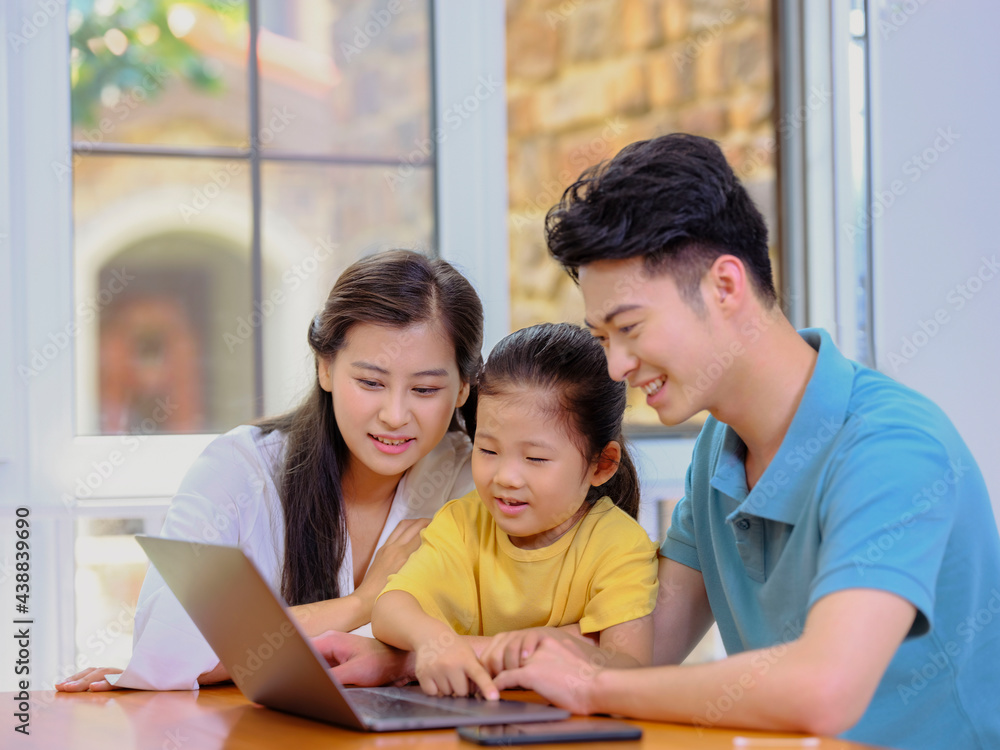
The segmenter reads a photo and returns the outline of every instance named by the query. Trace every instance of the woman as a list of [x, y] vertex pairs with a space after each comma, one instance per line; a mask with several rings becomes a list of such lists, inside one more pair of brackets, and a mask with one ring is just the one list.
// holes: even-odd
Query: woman
[[[317, 378], [311, 394], [293, 412], [255, 424], [240, 426], [213, 441], [189, 471], [171, 505], [161, 532], [163, 536], [242, 547], [273, 586], [279, 589], [308, 634], [353, 630], [370, 622], [373, 600], [419, 542], [418, 533], [431, 515], [445, 502], [473, 489], [468, 462], [471, 446], [460, 410], [468, 401], [472, 379], [481, 360], [482, 304], [469, 282], [447, 263], [407, 251], [392, 251], [359, 261], [342, 273], [307, 335], [316, 358]], [[109, 668], [87, 669], [56, 685], [62, 691], [105, 690], [121, 687], [148, 689], [192, 689], [229, 677], [156, 570], [150, 567], [140, 594], [135, 623], [133, 656], [125, 671]]]

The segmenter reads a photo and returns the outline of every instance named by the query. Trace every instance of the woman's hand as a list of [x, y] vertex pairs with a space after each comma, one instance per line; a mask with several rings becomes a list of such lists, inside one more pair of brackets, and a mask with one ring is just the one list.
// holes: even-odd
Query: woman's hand
[[317, 637], [329, 631], [349, 632], [370, 622], [375, 600], [385, 587], [388, 576], [397, 571], [420, 543], [419, 533], [429, 523], [429, 519], [408, 519], [400, 522], [387, 539], [384, 545], [376, 551], [371, 564], [362, 582], [352, 594], [335, 599], [320, 601], [290, 607], [290, 611], [308, 636]]
[[382, 547], [377, 550], [360, 586], [355, 590], [354, 595], [360, 599], [368, 616], [367, 623], [371, 618], [371, 610], [375, 600], [385, 587], [388, 577], [399, 570], [409, 557], [420, 545], [420, 531], [430, 523], [430, 519], [419, 518], [402, 520], [391, 533]]
[[427, 695], [456, 696], [466, 696], [478, 690], [487, 700], [497, 700], [500, 694], [489, 674], [477, 657], [472, 647], [460, 638], [453, 637], [439, 643], [435, 639], [416, 648], [415, 672], [422, 689]]
[[89, 668], [75, 674], [63, 681], [55, 684], [56, 691], [65, 692], [78, 692], [89, 691], [96, 692], [113, 690], [118, 689], [106, 680], [105, 676], [109, 674], [120, 674], [124, 670], [115, 668]]
[[312, 639], [312, 644], [333, 669], [333, 674], [344, 684], [372, 687], [390, 684], [405, 684], [413, 678], [412, 653], [392, 647], [372, 638], [334, 631], [328, 631]]
[[209, 685], [232, 680], [226, 668], [219, 661], [215, 667], [208, 671], [199, 675], [198, 680], [199, 685]]

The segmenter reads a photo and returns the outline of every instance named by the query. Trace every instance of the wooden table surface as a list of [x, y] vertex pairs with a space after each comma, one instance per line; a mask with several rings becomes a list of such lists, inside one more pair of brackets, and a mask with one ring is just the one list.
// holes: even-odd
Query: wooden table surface
[[[202, 750], [279, 747], [294, 750], [327, 749], [370, 750], [403, 746], [468, 750], [479, 746], [461, 740], [453, 730], [432, 730], [392, 733], [361, 733], [266, 709], [249, 702], [234, 685], [226, 685], [187, 692], [116, 691], [101, 693], [57, 693], [49, 691], [31, 691], [30, 736], [24, 737], [13, 731], [15, 721], [9, 708], [15, 704], [13, 693], [0, 693], [0, 705], [4, 706], [3, 748], [41, 748], [56, 750]], [[750, 737], [753, 743], [741, 746], [756, 748], [816, 747], [825, 750], [859, 750], [873, 747], [832, 739], [804, 743], [794, 735], [713, 729], [652, 722], [630, 722], [644, 729], [641, 741], [606, 742], [579, 744], [550, 744], [547, 748], [592, 748], [612, 746], [626, 750], [647, 750], [669, 748], [734, 749], [734, 737]], [[514, 691], [503, 696], [515, 700], [539, 700], [535, 694]]]

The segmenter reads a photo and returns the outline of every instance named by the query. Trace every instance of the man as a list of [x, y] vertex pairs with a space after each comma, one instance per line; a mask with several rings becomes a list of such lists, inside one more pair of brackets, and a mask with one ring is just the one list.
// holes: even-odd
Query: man
[[607, 164], [584, 173], [546, 219], [549, 250], [580, 283], [590, 330], [605, 346], [611, 375], [643, 390], [664, 424], [677, 424], [704, 409], [711, 413], [697, 441], [685, 491], [663, 546], [656, 623], [657, 665], [679, 664], [715, 619], [730, 656], [711, 664], [624, 671], [591, 669], [595, 655], [572, 643], [545, 640], [523, 667], [499, 675], [497, 687], [526, 686], [575, 711], [757, 729], [796, 730], [900, 747], [1000, 747], [1000, 608], [1000, 543], [985, 484], [969, 451], [943, 412], [920, 395], [843, 357], [823, 330], [796, 332], [776, 304], [763, 219], [712, 140], [677, 134], [630, 145]]
[[[524, 686], [578, 713], [606, 713], [703, 725], [801, 731], [905, 748], [1000, 748], [1000, 617], [1000, 541], [982, 476], [968, 450], [945, 415], [926, 398], [843, 357], [823, 330], [796, 332], [780, 311], [771, 275], [765, 223], [714, 142], [684, 134], [632, 144], [606, 164], [584, 173], [547, 217], [548, 248], [580, 284], [590, 331], [605, 345], [610, 374], [642, 390], [664, 424], [676, 424], [703, 410], [709, 411], [688, 471], [685, 497], [677, 506], [660, 561], [660, 594], [654, 617], [657, 666], [635, 670], [602, 669], [606, 654], [572, 639], [542, 637], [537, 649], [509, 660], [495, 681], [500, 688]], [[343, 661], [342, 676], [382, 681], [400, 666], [366, 649], [340, 642], [326, 650]], [[710, 664], [679, 666], [713, 621], [717, 622], [729, 656]]]

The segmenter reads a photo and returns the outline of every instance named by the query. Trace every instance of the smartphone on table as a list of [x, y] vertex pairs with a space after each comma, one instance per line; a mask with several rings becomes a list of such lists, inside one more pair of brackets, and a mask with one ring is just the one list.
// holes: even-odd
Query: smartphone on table
[[514, 724], [506, 724], [457, 727], [457, 732], [463, 739], [483, 745], [507, 745], [597, 741], [604, 740], [637, 740], [642, 736], [641, 728], [624, 722], [608, 719], [579, 717], [561, 721]]

